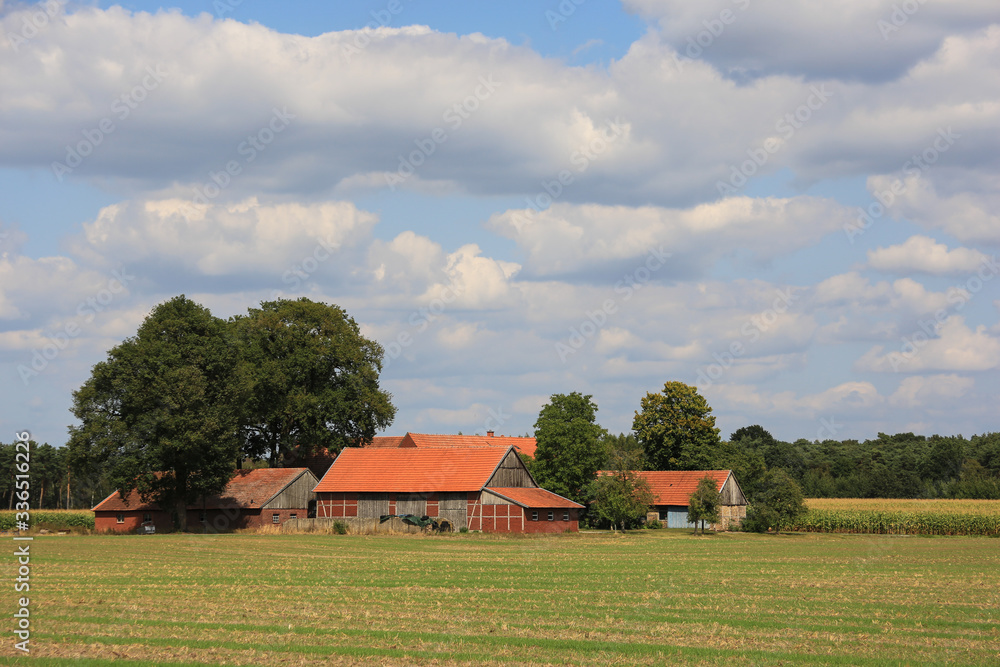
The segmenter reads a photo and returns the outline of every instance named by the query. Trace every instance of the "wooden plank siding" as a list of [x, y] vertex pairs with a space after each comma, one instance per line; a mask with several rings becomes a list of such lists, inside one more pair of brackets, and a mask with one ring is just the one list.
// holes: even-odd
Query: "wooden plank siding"
[[413, 493], [396, 493], [395, 505], [396, 509], [395, 514], [399, 515], [408, 514], [419, 516], [423, 516], [427, 514], [427, 494]]
[[504, 458], [491, 478], [484, 486], [488, 487], [533, 488], [537, 486], [527, 471], [522, 462], [514, 451], [510, 451]]
[[278, 494], [260, 508], [264, 510], [303, 509], [308, 507], [310, 501], [315, 499], [315, 495], [312, 491], [318, 480], [304, 471], [301, 475]]
[[440, 518], [448, 520], [456, 529], [463, 527], [468, 527], [468, 508], [467, 493], [458, 492], [460, 493], [442, 493], [436, 494], [438, 498], [438, 510], [437, 514]]
[[720, 492], [720, 504], [726, 506], [747, 505], [746, 499], [734, 475], [730, 473]]
[[357, 515], [360, 518], [378, 518], [389, 513], [389, 493], [359, 493], [357, 504], [358, 508]]

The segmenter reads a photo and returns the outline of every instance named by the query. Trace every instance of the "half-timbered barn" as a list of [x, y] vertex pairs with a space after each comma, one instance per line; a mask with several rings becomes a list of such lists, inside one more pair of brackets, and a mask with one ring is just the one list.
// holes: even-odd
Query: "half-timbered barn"
[[[187, 506], [187, 525], [189, 530], [215, 532], [221, 532], [267, 525], [279, 525], [291, 518], [307, 517], [311, 503], [315, 498], [313, 491], [318, 479], [308, 468], [275, 468], [270, 469], [238, 470], [222, 493]], [[132, 490], [124, 500], [117, 490], [95, 507], [95, 529], [104, 532], [135, 532], [144, 524], [155, 526], [156, 532], [167, 532], [173, 529], [171, 512], [161, 509], [157, 503], [144, 503], [136, 490]]]
[[577, 531], [581, 505], [539, 487], [511, 446], [505, 447], [433, 447], [345, 448], [316, 487], [318, 518], [339, 518], [365, 528], [376, 525], [382, 516], [407, 514], [447, 521], [451, 527], [488, 532], [524, 532], [529, 533]]
[[[493, 431], [487, 431], [486, 435], [456, 435], [407, 433], [402, 436], [376, 436], [364, 447], [369, 448], [448, 448], [497, 447], [505, 449], [512, 446], [521, 455], [534, 457], [537, 444], [535, 438], [531, 437], [495, 435]], [[308, 466], [318, 478], [322, 477], [336, 458], [327, 449], [323, 448], [308, 454], [295, 450], [286, 458], [284, 464], [290, 466]]]
[[697, 487], [700, 480], [707, 476], [715, 482], [720, 491], [720, 523], [712, 525], [711, 530], [728, 530], [731, 525], [739, 523], [746, 515], [747, 501], [732, 470], [713, 470], [711, 471], [642, 471], [637, 473], [649, 482], [654, 499], [654, 504], [646, 518], [660, 520], [669, 528], [681, 528], [694, 527], [687, 520], [687, 515], [690, 497]]

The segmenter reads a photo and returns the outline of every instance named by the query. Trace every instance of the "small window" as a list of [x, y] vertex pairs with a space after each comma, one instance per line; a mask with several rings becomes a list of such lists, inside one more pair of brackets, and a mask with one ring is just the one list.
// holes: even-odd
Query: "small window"
[[568, 511], [564, 511], [563, 520], [564, 521], [569, 521], [570, 519], [570, 512]]
[[150, 522], [152, 521], [152, 517], [151, 513], [144, 513], [143, 518], [143, 522]]
[[207, 522], [207, 514], [205, 511], [201, 511], [199, 517], [199, 522], [203, 524]]
[[122, 513], [118, 513], [116, 519], [117, 523], [121, 524], [124, 523], [124, 514]]
[[290, 519], [295, 519], [297, 518], [297, 514], [295, 513], [291, 513], [290, 515]]
[[537, 511], [533, 511], [532, 514], [532, 521], [537, 521], [538, 519], [538, 513]]
[[277, 514], [272, 514], [272, 523], [275, 524], [279, 524], [280, 522], [280, 514], [275, 513]]
[[548, 519], [549, 521], [553, 521], [554, 519], [554, 511], [549, 511], [548, 514]]

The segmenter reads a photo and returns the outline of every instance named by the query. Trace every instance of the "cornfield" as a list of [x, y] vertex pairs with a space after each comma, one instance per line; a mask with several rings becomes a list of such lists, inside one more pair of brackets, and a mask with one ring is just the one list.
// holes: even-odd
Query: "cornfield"
[[818, 510], [852, 510], [910, 512], [924, 512], [936, 514], [973, 514], [991, 516], [1000, 514], [1000, 500], [948, 499], [883, 499], [873, 498], [869, 499], [847, 498], [810, 498], [805, 501], [808, 508]]
[[883, 534], [937, 535], [1000, 536], [1000, 514], [963, 513], [944, 511], [904, 511], [861, 509], [810, 509], [790, 529], [796, 531]]
[[[62, 529], [67, 529], [75, 527], [93, 530], [95, 526], [94, 513], [89, 510], [30, 510], [29, 523], [31, 527], [40, 526], [55, 530]], [[16, 528], [16, 511], [2, 510], [0, 514], [0, 530], [10, 531]]]

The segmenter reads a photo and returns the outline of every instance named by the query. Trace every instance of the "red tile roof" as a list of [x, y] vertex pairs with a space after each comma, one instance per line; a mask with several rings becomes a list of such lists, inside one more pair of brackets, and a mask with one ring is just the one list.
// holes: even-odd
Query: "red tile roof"
[[[258, 508], [265, 504], [303, 474], [310, 474], [307, 468], [263, 468], [250, 470], [238, 470], [221, 494], [207, 498], [204, 504], [200, 502], [189, 505], [188, 509]], [[133, 489], [128, 496], [128, 505], [116, 491], [92, 509], [95, 511], [115, 511], [158, 510], [159, 506], [154, 503], [143, 503], [137, 491]]]
[[487, 487], [486, 490], [526, 508], [583, 508], [584, 506], [561, 496], [541, 488], [509, 488]]
[[402, 439], [400, 447], [434, 448], [449, 447], [501, 447], [506, 448], [512, 446], [520, 453], [533, 457], [537, 446], [536, 439], [532, 437], [477, 435], [439, 435], [408, 433]]
[[378, 448], [397, 448], [401, 446], [401, 442], [404, 440], [404, 436], [375, 436], [370, 444], [366, 445], [367, 447]]
[[485, 486], [510, 449], [497, 447], [443, 448], [345, 448], [315, 488], [315, 492], [396, 492], [413, 493], [479, 491]]
[[648, 480], [655, 499], [655, 505], [664, 505], [687, 506], [691, 495], [695, 490], [699, 481], [707, 475], [713, 479], [720, 491], [731, 473], [729, 470], [714, 470], [710, 471], [641, 471], [636, 473]]

